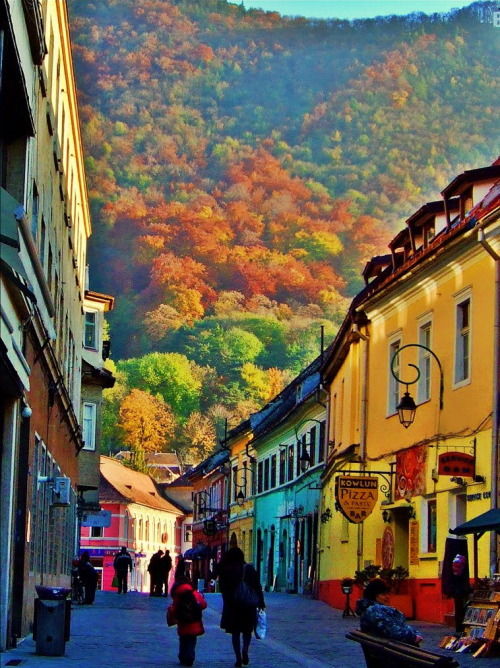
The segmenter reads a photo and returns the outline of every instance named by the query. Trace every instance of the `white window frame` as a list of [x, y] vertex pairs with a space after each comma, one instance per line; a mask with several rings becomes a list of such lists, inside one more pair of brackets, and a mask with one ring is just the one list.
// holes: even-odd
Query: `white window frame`
[[[430, 400], [431, 396], [431, 379], [432, 367], [431, 352], [422, 348], [418, 348], [418, 366], [420, 375], [417, 387], [417, 401], [419, 404]], [[432, 350], [432, 319], [428, 316], [419, 320], [418, 339], [418, 343]]]
[[[84, 348], [91, 350], [98, 350], [98, 311], [89, 309], [85, 309], [84, 316]], [[87, 343], [87, 331], [93, 326], [93, 338], [92, 345]], [[87, 321], [87, 316], [94, 316], [94, 322], [92, 323]]]
[[[92, 402], [83, 402], [82, 407], [82, 423], [83, 437], [85, 444], [82, 450], [95, 451], [96, 445], [96, 427], [97, 405]], [[86, 417], [86, 409], [90, 411], [90, 416]]]
[[420, 527], [420, 549], [421, 553], [433, 556], [438, 554], [438, 548], [437, 544], [434, 546], [435, 550], [430, 550], [429, 539], [429, 504], [435, 504], [436, 508], [436, 544], [439, 536], [439, 529], [437, 501], [437, 497], [435, 495], [430, 497], [422, 499], [421, 512], [420, 516], [421, 520]]
[[[471, 383], [472, 369], [472, 310], [473, 306], [471, 289], [467, 289], [456, 295], [454, 303], [455, 334], [454, 339], [455, 344], [454, 349], [454, 377], [453, 388], [456, 389], [462, 387]], [[461, 321], [462, 311], [462, 305], [468, 302], [468, 323], [464, 328]], [[465, 339], [467, 342], [467, 371], [463, 370], [465, 365], [464, 344]]]
[[[397, 405], [399, 404], [400, 396], [400, 389], [401, 383], [396, 380], [393, 375], [391, 369], [391, 363], [396, 351], [402, 347], [402, 336], [401, 331], [392, 335], [388, 340], [388, 366], [387, 368], [388, 378], [387, 409], [387, 416], [391, 416], [397, 413]], [[400, 378], [401, 366], [400, 357], [398, 357], [397, 362], [398, 362], [394, 370], [399, 379]]]

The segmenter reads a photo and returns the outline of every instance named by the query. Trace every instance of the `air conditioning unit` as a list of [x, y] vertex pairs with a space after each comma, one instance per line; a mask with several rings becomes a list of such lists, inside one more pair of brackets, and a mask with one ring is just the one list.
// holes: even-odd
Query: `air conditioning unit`
[[71, 490], [71, 479], [68, 477], [56, 477], [54, 482], [53, 491], [53, 498], [52, 505], [58, 507], [66, 507], [70, 506]]

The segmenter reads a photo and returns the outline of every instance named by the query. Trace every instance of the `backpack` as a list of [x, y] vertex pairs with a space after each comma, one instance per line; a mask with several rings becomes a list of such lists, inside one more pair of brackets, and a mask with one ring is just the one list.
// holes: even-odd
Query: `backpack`
[[188, 624], [202, 620], [202, 611], [196, 599], [192, 590], [179, 593], [175, 608], [175, 614], [179, 624]]

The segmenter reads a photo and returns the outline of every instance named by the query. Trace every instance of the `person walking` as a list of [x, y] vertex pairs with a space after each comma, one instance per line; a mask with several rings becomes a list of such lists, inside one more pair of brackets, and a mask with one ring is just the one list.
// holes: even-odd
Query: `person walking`
[[378, 578], [368, 583], [363, 594], [363, 598], [358, 601], [356, 607], [356, 614], [361, 615], [360, 622], [360, 630], [377, 636], [418, 646], [423, 638], [415, 629], [406, 623], [406, 619], [402, 612], [388, 605], [389, 600], [390, 588], [382, 579]]
[[177, 559], [177, 561], [174, 573], [174, 581], [176, 581], [185, 576], [188, 575], [187, 572], [186, 567], [186, 563], [183, 556], [179, 555]]
[[[220, 627], [232, 636], [232, 644], [236, 660], [235, 667], [249, 665], [249, 648], [253, 631], [256, 623], [257, 609], [265, 609], [265, 603], [261, 584], [257, 573], [253, 565], [245, 563], [244, 555], [241, 549], [237, 547], [231, 547], [225, 554], [217, 565], [215, 572], [219, 580], [219, 585], [223, 601], [223, 606]], [[245, 605], [238, 595], [242, 581], [256, 594], [257, 604]]]
[[163, 591], [163, 586], [165, 591], [164, 596], [168, 596], [168, 587], [169, 575], [172, 568], [172, 559], [170, 556], [170, 551], [166, 550], [164, 555], [160, 560], [159, 564], [158, 585], [158, 593], [157, 595], [161, 596]]
[[171, 593], [173, 601], [167, 610], [167, 621], [169, 626], [177, 625], [177, 631], [179, 638], [179, 649], [178, 654], [179, 662], [184, 666], [192, 666], [194, 662], [197, 638], [205, 633], [202, 618], [202, 612], [207, 606], [206, 600], [201, 593], [195, 590], [191, 582], [187, 577], [182, 577], [173, 585]]
[[118, 593], [126, 594], [128, 590], [128, 571], [132, 572], [132, 558], [125, 546], [122, 546], [121, 551], [117, 553], [114, 559], [114, 564], [115, 571], [118, 581]]
[[160, 572], [161, 566], [160, 566], [162, 557], [164, 552], [160, 549], [154, 554], [153, 554], [149, 562], [147, 569], [150, 575], [150, 596], [157, 596], [161, 595], [161, 590], [158, 594], [158, 590], [161, 585], [160, 584], [161, 577]]
[[90, 556], [88, 551], [84, 551], [81, 556], [78, 566], [78, 572], [80, 580], [84, 590], [84, 596], [82, 604], [91, 605], [94, 603], [98, 577], [96, 571], [90, 561]]

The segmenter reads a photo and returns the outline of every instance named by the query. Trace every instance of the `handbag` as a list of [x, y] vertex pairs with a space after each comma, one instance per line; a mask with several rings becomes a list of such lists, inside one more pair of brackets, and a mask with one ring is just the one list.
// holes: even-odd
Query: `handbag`
[[256, 639], [265, 639], [267, 632], [267, 616], [265, 610], [260, 609], [257, 611], [256, 620], [255, 631], [254, 631]]
[[171, 605], [167, 608], [166, 615], [167, 625], [170, 627], [176, 625], [177, 623], [174, 607], [175, 606]]
[[242, 579], [237, 586], [234, 593], [234, 600], [237, 605], [242, 608], [257, 608], [260, 601], [260, 597], [257, 591], [247, 584], [244, 579], [245, 575], [245, 570]]
[[111, 585], [112, 587], [117, 588], [118, 588], [119, 584], [117, 576], [115, 575], [113, 578]]

